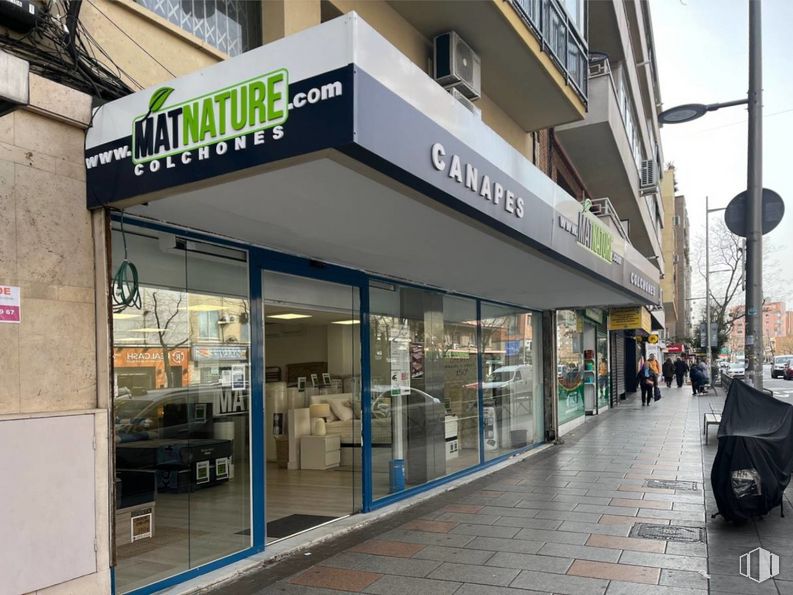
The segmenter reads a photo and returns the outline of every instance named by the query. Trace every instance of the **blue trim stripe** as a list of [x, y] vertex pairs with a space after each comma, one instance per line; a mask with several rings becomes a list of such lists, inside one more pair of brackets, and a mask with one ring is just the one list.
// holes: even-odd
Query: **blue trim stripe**
[[361, 323], [360, 327], [361, 339], [361, 386], [362, 468], [362, 487], [363, 491], [362, 512], [369, 512], [372, 508], [373, 489], [372, 452], [371, 440], [372, 436], [371, 421], [371, 371], [370, 316], [370, 296], [368, 282], [360, 287]]
[[544, 442], [538, 442], [532, 444], [499, 456], [480, 464], [430, 481], [426, 483], [384, 497], [376, 500], [372, 504], [372, 510], [377, 510], [389, 505], [419, 494], [423, 493], [450, 482], [484, 470], [492, 466], [508, 459], [522, 454], [545, 444]]
[[251, 350], [251, 380], [252, 388], [250, 412], [251, 416], [252, 470], [253, 511], [252, 546], [263, 550], [266, 539], [266, 522], [265, 518], [266, 496], [265, 490], [266, 482], [266, 470], [265, 409], [264, 403], [265, 395], [263, 312], [262, 289], [262, 273], [259, 267], [258, 254], [253, 254], [249, 266]]
[[478, 383], [477, 389], [479, 424], [479, 460], [480, 464], [485, 462], [485, 441], [484, 432], [485, 428], [484, 421], [484, 391], [483, 387], [484, 375], [483, 351], [484, 349], [481, 318], [482, 318], [481, 300], [477, 300], [476, 304], [477, 326], [476, 326]]

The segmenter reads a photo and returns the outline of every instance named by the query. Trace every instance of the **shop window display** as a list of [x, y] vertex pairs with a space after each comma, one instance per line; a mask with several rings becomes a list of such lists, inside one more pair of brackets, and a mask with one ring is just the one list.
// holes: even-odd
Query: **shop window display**
[[233, 258], [205, 257], [181, 244], [181, 249], [163, 250], [158, 232], [125, 225], [126, 247], [120, 230], [113, 229], [114, 268], [118, 267], [126, 249], [130, 260], [137, 265], [140, 282], [140, 302], [115, 312], [113, 322], [116, 562], [115, 581], [118, 592], [130, 591], [247, 548], [250, 544], [250, 477], [249, 432], [250, 348], [248, 341], [248, 276], [245, 252], [235, 251]]
[[371, 383], [371, 403], [373, 498], [377, 499], [475, 465], [479, 463], [478, 363], [477, 343], [476, 302], [425, 290], [378, 283], [370, 287]]
[[584, 415], [584, 369], [583, 336], [583, 322], [576, 312], [571, 310], [559, 310], [557, 314], [557, 337], [558, 413], [560, 425]]
[[528, 311], [488, 304], [481, 304], [481, 317], [483, 372], [484, 455], [486, 461], [541, 440], [542, 432], [542, 414], [540, 380], [539, 343], [533, 339], [540, 336], [538, 318]]

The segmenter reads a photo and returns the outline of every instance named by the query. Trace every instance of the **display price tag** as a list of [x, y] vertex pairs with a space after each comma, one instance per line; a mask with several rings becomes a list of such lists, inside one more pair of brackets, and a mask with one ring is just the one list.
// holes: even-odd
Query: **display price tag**
[[0, 285], [0, 323], [21, 323], [20, 293], [20, 287]]

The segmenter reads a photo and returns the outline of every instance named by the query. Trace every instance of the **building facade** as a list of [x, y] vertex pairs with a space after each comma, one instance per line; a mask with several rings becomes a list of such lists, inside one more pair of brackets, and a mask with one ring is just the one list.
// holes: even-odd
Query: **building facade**
[[[24, 479], [4, 490], [13, 505], [0, 512], [0, 524], [17, 537], [3, 543], [0, 572], [10, 592], [150, 593], [267, 552], [276, 542], [353, 514], [368, 514], [522, 454], [611, 405], [625, 387], [628, 337], [650, 330], [648, 308], [660, 307], [660, 205], [656, 177], [639, 175], [661, 158], [654, 112], [658, 93], [646, 3], [608, 3], [305, 1], [179, 3], [124, 0], [73, 5], [63, 15], [42, 14], [37, 34], [13, 28], [2, 50], [2, 199], [0, 281], [11, 315], [0, 326], [4, 368], [10, 380], [0, 388], [0, 444], [15, 455], [11, 473]], [[611, 105], [618, 107], [599, 172], [563, 126], [586, 121]], [[594, 98], [597, 73], [588, 68], [593, 29], [600, 45], [617, 29], [621, 45], [611, 52], [614, 66], [651, 60], [652, 68], [625, 67], [611, 91]], [[455, 88], [441, 85], [439, 71], [461, 51], [481, 68], [481, 81], [455, 64]], [[639, 318], [608, 338], [611, 308], [634, 309]], [[61, 21], [73, 23], [71, 36], [44, 35]], [[53, 502], [73, 502], [66, 515]], [[614, 176], [603, 185], [601, 175], [615, 166]]]
[[[786, 310], [785, 302], [778, 301], [763, 303], [763, 335], [766, 346], [765, 350], [769, 357], [772, 350], [771, 338], [775, 339], [789, 335], [788, 324], [789, 314]], [[744, 307], [740, 305], [730, 309], [730, 314], [734, 320], [730, 334], [730, 348], [732, 353], [742, 354], [744, 350], [745, 334], [745, 326]]]
[[677, 193], [674, 166], [670, 165], [665, 171], [662, 184], [662, 195], [664, 207], [663, 247], [665, 268], [662, 283], [667, 341], [680, 344], [690, 338], [690, 299], [691, 268], [689, 252], [689, 224], [685, 196]]

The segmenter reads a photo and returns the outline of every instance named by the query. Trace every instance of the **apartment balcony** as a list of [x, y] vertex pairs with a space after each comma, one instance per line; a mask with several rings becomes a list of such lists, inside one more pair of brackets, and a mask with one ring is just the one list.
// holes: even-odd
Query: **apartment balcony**
[[554, 130], [558, 140], [569, 156], [593, 196], [608, 196], [616, 209], [626, 222], [632, 244], [645, 256], [661, 255], [660, 245], [647, 205], [640, 192], [640, 175], [637, 163], [637, 133], [629, 134], [626, 115], [633, 108], [624, 102], [621, 107], [616, 85], [607, 59], [590, 66], [589, 95], [589, 111], [583, 120], [558, 127]]
[[429, 39], [453, 29], [478, 53], [482, 62], [482, 91], [523, 128], [528, 131], [541, 129], [579, 120], [585, 116], [587, 103], [587, 75], [588, 53], [587, 46], [557, 0], [447, 0], [442, 2], [423, 0], [390, 0], [390, 6]]

